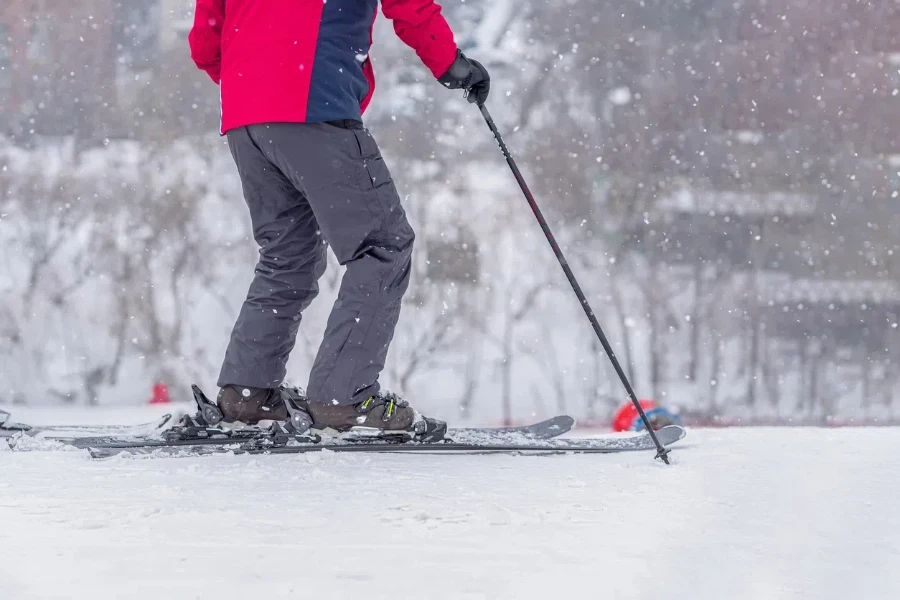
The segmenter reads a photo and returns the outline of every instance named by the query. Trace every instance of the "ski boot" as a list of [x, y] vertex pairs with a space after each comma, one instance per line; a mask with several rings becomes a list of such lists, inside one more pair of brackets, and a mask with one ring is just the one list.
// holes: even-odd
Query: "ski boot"
[[[212, 403], [198, 386], [192, 385], [193, 394], [199, 410], [195, 416], [185, 415], [177, 426], [166, 432], [164, 438], [170, 441], [176, 440], [229, 438], [241, 441], [261, 437], [282, 441], [303, 436], [312, 427], [312, 419], [304, 408], [305, 400], [300, 389], [283, 387], [271, 390], [258, 390], [229, 386], [221, 390], [216, 404]], [[261, 420], [273, 420], [271, 428], [263, 429], [256, 426]], [[248, 394], [244, 394], [244, 389], [249, 390]]]
[[282, 386], [276, 389], [262, 389], [237, 386], [226, 386], [220, 390], [217, 400], [217, 407], [224, 423], [238, 423], [253, 426], [264, 420], [275, 421], [276, 428], [285, 433], [295, 435], [305, 433], [312, 425], [312, 419], [305, 408], [306, 400], [302, 392], [297, 388]]
[[442, 421], [424, 417], [412, 408], [407, 401], [392, 393], [381, 391], [375, 395], [356, 405], [307, 402], [305, 407], [318, 429], [330, 428], [338, 432], [352, 432], [362, 437], [375, 437], [405, 441], [437, 442], [442, 440], [447, 430], [447, 425]]
[[240, 423], [252, 426], [264, 420], [284, 421], [288, 419], [288, 413], [279, 389], [265, 388], [255, 388], [233, 385], [229, 385], [220, 389], [216, 404], [223, 417], [224, 423]]

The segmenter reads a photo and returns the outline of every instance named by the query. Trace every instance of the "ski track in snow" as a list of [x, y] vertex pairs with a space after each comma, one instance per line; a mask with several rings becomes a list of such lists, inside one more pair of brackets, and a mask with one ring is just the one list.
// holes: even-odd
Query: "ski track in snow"
[[900, 445], [900, 429], [781, 429], [694, 430], [673, 451], [674, 466], [664, 467], [650, 453], [544, 457], [375, 455], [221, 456], [178, 458], [123, 458], [92, 462], [84, 452], [0, 452], [0, 597], [11, 600], [63, 598], [203, 599], [316, 597], [321, 598], [556, 598], [827, 599], [900, 597], [900, 519], [895, 508], [900, 489], [893, 458]]

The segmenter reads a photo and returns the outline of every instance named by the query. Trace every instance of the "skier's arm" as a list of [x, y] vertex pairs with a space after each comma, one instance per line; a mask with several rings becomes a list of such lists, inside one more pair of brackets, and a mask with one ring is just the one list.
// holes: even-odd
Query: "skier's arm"
[[392, 20], [394, 29], [399, 38], [415, 51], [425, 66], [430, 69], [435, 78], [439, 78], [450, 69], [457, 55], [457, 47], [453, 33], [441, 13], [441, 6], [433, 0], [382, 0], [382, 7], [385, 17]]
[[217, 85], [220, 81], [221, 63], [221, 36], [225, 19], [225, 0], [196, 0], [196, 6], [194, 23], [189, 35], [189, 42], [192, 58], [198, 68], [206, 72]]
[[487, 99], [490, 88], [490, 77], [483, 65], [477, 61], [471, 60], [458, 50], [452, 31], [441, 13], [441, 7], [433, 0], [382, 0], [382, 5], [385, 16], [393, 21], [395, 31], [400, 39], [415, 50], [421, 60], [439, 82], [451, 89], [463, 89], [467, 91], [469, 101], [482, 105]]

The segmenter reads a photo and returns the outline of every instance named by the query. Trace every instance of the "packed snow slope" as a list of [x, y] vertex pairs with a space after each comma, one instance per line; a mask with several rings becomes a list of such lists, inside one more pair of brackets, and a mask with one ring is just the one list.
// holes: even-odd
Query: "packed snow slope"
[[900, 598], [900, 479], [896, 463], [900, 429], [781, 429], [692, 430], [672, 454], [675, 463], [667, 468], [647, 454], [535, 457], [306, 454], [289, 456], [88, 459], [83, 451], [0, 452], [0, 596], [6, 600], [126, 598], [134, 599], [355, 598], [456, 598], [799, 599]]

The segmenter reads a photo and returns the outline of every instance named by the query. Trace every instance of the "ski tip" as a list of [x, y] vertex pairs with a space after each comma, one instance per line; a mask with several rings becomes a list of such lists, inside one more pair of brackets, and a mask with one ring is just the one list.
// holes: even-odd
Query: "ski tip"
[[664, 446], [668, 446], [677, 442], [685, 438], [687, 433], [686, 429], [679, 425], [668, 425], [656, 431], [657, 437]]

